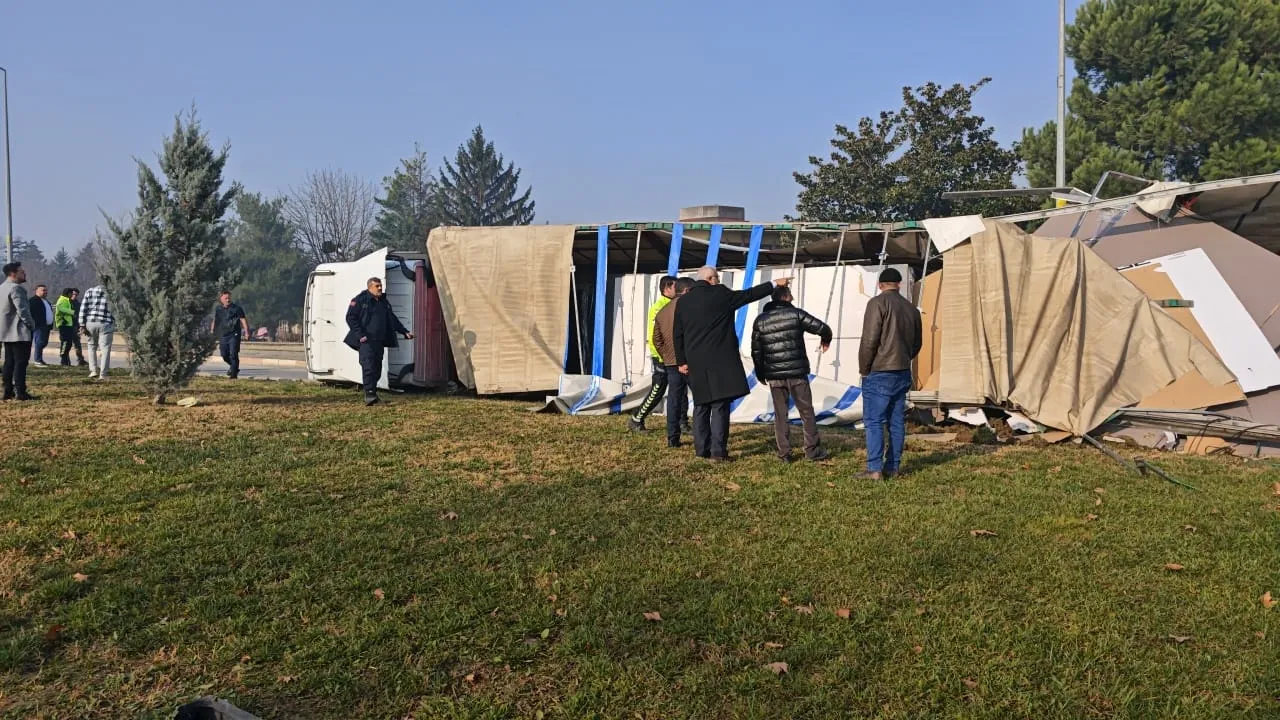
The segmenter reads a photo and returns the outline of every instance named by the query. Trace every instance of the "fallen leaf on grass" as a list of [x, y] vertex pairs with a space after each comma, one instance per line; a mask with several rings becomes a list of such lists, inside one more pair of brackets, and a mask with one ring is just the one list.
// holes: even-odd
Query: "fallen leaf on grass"
[[563, 608], [558, 608], [554, 611], [557, 617], [565, 617], [567, 614], [567, 610]]
[[1055, 466], [1048, 471], [1051, 473], [1060, 473], [1062, 469], [1061, 466]]
[[833, 482], [827, 482], [826, 485], [829, 488], [835, 488], [836, 484]]
[[472, 683], [476, 682], [477, 676], [475, 673], [470, 673], [464, 676], [464, 681], [468, 683]]
[[790, 606], [791, 602], [790, 598], [786, 596], [782, 596], [780, 600], [783, 605]]
[[60, 536], [64, 539], [73, 540], [77, 539], [77, 535], [75, 531], [71, 529], [68, 529]]
[[732, 492], [736, 492], [741, 490], [741, 485], [731, 481], [724, 484], [724, 488]]
[[1175, 572], [1181, 571], [1185, 569], [1183, 565], [1175, 563], [1168, 563], [1163, 567], [1167, 570]]
[[1100, 506], [1104, 503], [1102, 503], [1102, 499], [1100, 497], [1095, 499], [1095, 506]]
[[920, 654], [923, 652], [924, 648], [920, 645], [915, 645], [912, 649], [916, 654]]
[[659, 612], [655, 611], [651, 612], [644, 612], [643, 615], [644, 619], [651, 622], [661, 622], [662, 618]]
[[52, 448], [48, 448], [48, 453], [50, 457], [57, 457], [58, 455], [58, 451], [54, 448], [50, 447]]
[[48, 628], [44, 636], [44, 640], [47, 642], [53, 642], [57, 640], [59, 636], [66, 628], [64, 625], [56, 624]]
[[763, 668], [771, 672], [776, 675], [780, 676], [787, 673], [789, 670], [789, 665], [785, 662], [775, 662], [764, 665]]
[[453, 511], [449, 511], [439, 516], [439, 519], [449, 521], [455, 521], [460, 517], [457, 513]]
[[1260, 639], [1265, 639], [1267, 634], [1263, 631], [1257, 631], [1259, 632], [1255, 632], [1255, 636], [1259, 638]]
[[553, 528], [549, 531], [549, 536], [556, 536], [557, 534], [557, 530]]
[[813, 615], [816, 609], [811, 605], [802, 605], [794, 607], [796, 612], [805, 615]]
[[978, 685], [977, 681], [970, 678], [965, 678], [961, 681], [967, 688], [971, 689], [976, 689]]
[[1184, 525], [1182, 530], [1189, 532], [1197, 532], [1198, 528], [1192, 525]]
[[547, 600], [550, 602], [554, 603], [558, 600], [558, 596], [554, 594], [547, 596]]
[[541, 639], [545, 640], [549, 638], [550, 634], [550, 628], [544, 628], [540, 634]]
[[1264, 608], [1271, 609], [1277, 602], [1272, 598], [1272, 594], [1269, 590], [1260, 597], [1260, 601]]
[[773, 642], [765, 642], [763, 645], [764, 648], [769, 649], [780, 649], [784, 648], [784, 644]]
[[277, 682], [283, 684], [287, 684], [293, 682], [298, 678], [296, 676], [288, 675], [281, 675], [277, 677]]
[[385, 596], [384, 591], [380, 588], [373, 590], [372, 594], [373, 594], [376, 599], [380, 600], [384, 600]]
[[1280, 496], [1280, 482], [1276, 482], [1273, 487], [1273, 495]]
[[1172, 634], [1167, 637], [1177, 644], [1182, 644], [1187, 642], [1193, 639], [1192, 636], [1186, 636], [1172, 635]]
[[1090, 513], [1085, 516], [1085, 520], [1091, 522], [1096, 520], [1100, 517], [1097, 514]]
[[75, 573], [72, 577], [73, 580], [78, 583], [83, 583], [89, 580], [89, 576], [81, 573]]
[[974, 537], [994, 537], [998, 534], [989, 530], [983, 529], [974, 529], [970, 531], [970, 535]]
[[1104, 488], [1099, 487], [1095, 488], [1094, 488], [1093, 492], [1097, 494], [1103, 494], [1106, 492]]
[[146, 460], [136, 455], [134, 455], [132, 459], [137, 464], [142, 465], [146, 465]]
[[851, 615], [851, 610], [848, 608], [839, 608], [834, 612], [838, 618], [845, 619], [849, 619]]

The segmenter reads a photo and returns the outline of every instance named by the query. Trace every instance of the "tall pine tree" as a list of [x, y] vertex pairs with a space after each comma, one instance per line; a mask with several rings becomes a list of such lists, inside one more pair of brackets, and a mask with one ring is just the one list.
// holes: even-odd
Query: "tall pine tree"
[[[1079, 75], [1072, 84], [1066, 128], [1068, 184], [1090, 192], [1106, 170], [1118, 170], [1150, 178], [1198, 181], [1280, 171], [1280, 8], [1275, 0], [1085, 0], [1066, 34], [1067, 51]], [[1050, 122], [1038, 129], [1026, 129], [1019, 147], [1031, 185], [1053, 184], [1056, 123]], [[1134, 192], [1138, 188], [1122, 185], [1102, 191], [1105, 196]]]
[[177, 117], [173, 134], [165, 140], [159, 160], [163, 181], [145, 163], [138, 161], [139, 205], [127, 227], [107, 217], [107, 225], [114, 242], [101, 248], [105, 257], [103, 277], [117, 326], [130, 340], [132, 373], [151, 393], [156, 404], [163, 404], [169, 394], [186, 386], [218, 342], [209, 330], [208, 313], [220, 289], [235, 286], [237, 279], [228, 264], [224, 215], [240, 190], [236, 183], [223, 192], [223, 172], [228, 156], [228, 146], [215, 153], [192, 110], [188, 118]]
[[293, 227], [284, 216], [285, 198], [266, 198], [258, 193], [244, 192], [236, 196], [234, 205], [236, 217], [230, 224], [227, 239], [227, 251], [231, 265], [240, 273], [241, 281], [234, 290], [235, 301], [243, 307], [250, 323], [274, 328], [282, 321], [293, 323], [300, 322], [308, 273], [314, 267], [296, 246]]
[[468, 142], [459, 147], [454, 161], [450, 163], [447, 159], [438, 179], [438, 210], [440, 223], [452, 226], [491, 226], [528, 225], [533, 221], [535, 204], [531, 197], [531, 188], [526, 188], [523, 194], [518, 194], [520, 170], [511, 163], [505, 163], [502, 155], [497, 153], [492, 142], [486, 140], [481, 127], [477, 126]]
[[377, 244], [400, 250], [422, 250], [430, 229], [438, 224], [438, 203], [436, 195], [436, 182], [429, 170], [426, 153], [416, 146], [412, 157], [403, 159], [392, 175], [384, 178], [383, 183], [384, 196], [376, 199], [380, 212], [371, 235]]

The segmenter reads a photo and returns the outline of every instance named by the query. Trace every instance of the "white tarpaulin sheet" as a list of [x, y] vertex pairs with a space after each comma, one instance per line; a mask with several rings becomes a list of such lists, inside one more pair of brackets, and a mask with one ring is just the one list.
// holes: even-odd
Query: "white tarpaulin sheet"
[[[608, 415], [632, 411], [640, 405], [649, 388], [648, 377], [626, 389], [620, 381], [586, 375], [565, 375], [561, 377], [558, 395], [547, 398], [546, 410], [553, 410], [572, 415]], [[852, 424], [862, 420], [862, 402], [859, 388], [818, 377], [810, 377], [816, 418], [819, 424], [826, 425]], [[770, 389], [751, 373], [748, 377], [749, 395], [733, 403], [730, 421], [738, 424], [773, 423], [774, 411]], [[788, 416], [792, 422], [799, 423], [799, 416], [793, 407], [788, 407]], [[744, 359], [744, 365], [751, 371], [750, 362]]]
[[[797, 266], [793, 274], [789, 266], [764, 267], [757, 271], [754, 282], [759, 283], [794, 275], [792, 286], [794, 304], [827, 323], [833, 330], [833, 342], [828, 352], [820, 353], [818, 336], [805, 335], [812, 374], [844, 384], [860, 384], [857, 357], [865, 310], [869, 300], [877, 294], [877, 282], [882, 266], [843, 265], [819, 267]], [[651, 367], [646, 339], [647, 309], [658, 296], [658, 283], [663, 274], [622, 276], [614, 285], [610, 375], [626, 388], [648, 383]], [[740, 354], [749, 358], [752, 324], [767, 300], [747, 306], [740, 343]], [[907, 265], [888, 265], [900, 272], [904, 279], [901, 291], [904, 297], [914, 297], [914, 278]], [[729, 287], [741, 290], [742, 270], [722, 270], [722, 282]]]

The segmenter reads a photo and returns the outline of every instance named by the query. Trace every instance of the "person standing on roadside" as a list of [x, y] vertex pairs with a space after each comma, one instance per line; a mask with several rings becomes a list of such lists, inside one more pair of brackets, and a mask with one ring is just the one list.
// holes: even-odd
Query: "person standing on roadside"
[[59, 334], [60, 346], [60, 362], [62, 366], [71, 366], [70, 356], [72, 349], [76, 351], [80, 366], [87, 364], [84, 360], [80, 344], [77, 336], [75, 310], [75, 300], [78, 290], [74, 288], [64, 288], [55, 304], [54, 311], [55, 319], [54, 324]]
[[51, 332], [55, 323], [55, 315], [53, 306], [47, 299], [48, 289], [46, 285], [40, 284], [35, 287], [33, 296], [30, 300], [30, 312], [35, 324], [32, 341], [33, 345], [33, 364], [38, 367], [47, 367], [47, 363], [44, 362], [43, 353], [49, 342]]
[[30, 312], [30, 303], [23, 285], [26, 281], [26, 274], [19, 261], [3, 265], [4, 281], [0, 285], [0, 340], [4, 350], [3, 373], [3, 400], [29, 401], [37, 399], [28, 394], [26, 378], [31, 355], [32, 340], [35, 323]]
[[[922, 325], [920, 313], [912, 303], [900, 294], [901, 273], [896, 269], [886, 268], [878, 277], [879, 294], [867, 303], [859, 352], [859, 365], [862, 382], [863, 411], [867, 446], [867, 466], [860, 478], [875, 480], [898, 475], [905, 441], [905, 400], [912, 383], [911, 363], [921, 350], [922, 338]], [[888, 432], [888, 448], [886, 454], [885, 439], [886, 425]]]
[[[692, 392], [694, 404], [693, 432], [696, 456], [720, 462], [729, 461], [728, 451], [729, 417], [732, 401], [750, 392], [741, 358], [734, 313], [743, 306], [769, 296], [774, 285], [766, 282], [746, 290], [733, 291], [720, 284], [720, 275], [716, 267], [704, 266], [698, 270], [698, 279], [676, 308], [673, 334], [676, 359], [680, 372], [686, 375]], [[790, 278], [777, 280], [778, 287], [788, 287]]]
[[680, 371], [675, 357], [674, 340], [675, 313], [679, 299], [693, 287], [694, 281], [689, 278], [678, 278], [674, 286], [674, 297], [656, 314], [652, 336], [653, 346], [666, 374], [666, 426], [668, 447], [680, 448], [682, 431], [688, 430], [688, 387], [685, 376]]
[[229, 367], [227, 375], [231, 380], [238, 377], [240, 360], [239, 358], [241, 339], [249, 339], [249, 329], [246, 316], [241, 306], [232, 302], [232, 294], [228, 291], [223, 291], [219, 297], [219, 306], [215, 309], [214, 318], [210, 327], [211, 334], [216, 333], [219, 338], [219, 348], [222, 359]]
[[668, 384], [668, 377], [653, 339], [655, 324], [655, 319], [659, 312], [669, 304], [674, 294], [677, 279], [673, 276], [663, 276], [659, 283], [660, 297], [648, 308], [646, 327], [646, 343], [652, 365], [651, 388], [636, 412], [628, 421], [628, 429], [633, 432], [648, 432], [644, 424], [648, 416], [655, 410], [665, 394]]
[[789, 288], [779, 287], [772, 292], [772, 300], [755, 320], [752, 337], [752, 357], [757, 378], [769, 385], [773, 401], [775, 439], [779, 458], [786, 463], [792, 462], [789, 432], [789, 410], [792, 401], [802, 420], [806, 457], [814, 463], [828, 458], [820, 443], [809, 380], [810, 364], [804, 340], [805, 333], [819, 335], [823, 352], [828, 349], [833, 337], [831, 328], [810, 314], [794, 306]]
[[377, 384], [382, 374], [384, 353], [385, 349], [398, 347], [396, 335], [400, 334], [406, 339], [414, 339], [414, 334], [405, 328], [394, 312], [383, 291], [382, 279], [375, 277], [367, 280], [367, 289], [351, 300], [346, 316], [349, 331], [344, 340], [345, 344], [358, 351], [361, 365], [365, 404], [369, 406], [380, 402], [377, 392]]
[[114, 317], [110, 310], [105, 287], [100, 284], [86, 290], [77, 315], [81, 333], [87, 340], [90, 371], [89, 378], [106, 379], [108, 375], [114, 331]]

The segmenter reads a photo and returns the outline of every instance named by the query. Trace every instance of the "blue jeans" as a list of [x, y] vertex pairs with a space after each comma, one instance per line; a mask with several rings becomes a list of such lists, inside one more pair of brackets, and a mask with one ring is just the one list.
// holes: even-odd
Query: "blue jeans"
[[[898, 472], [900, 465], [905, 439], [905, 400], [912, 383], [911, 370], [885, 372], [873, 372], [864, 378], [862, 388], [863, 410], [867, 447], [867, 472]], [[889, 446], [886, 458], [884, 430], [887, 423]]]
[[43, 353], [49, 342], [50, 328], [38, 328], [33, 330], [33, 336], [32, 341], [34, 356], [33, 360], [37, 363], [44, 363]]

